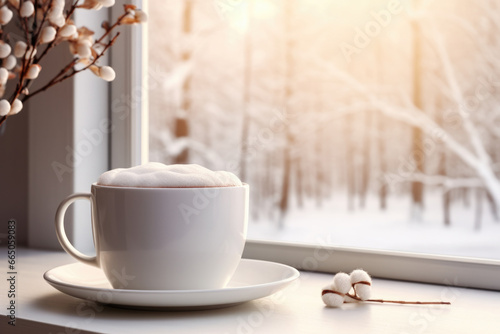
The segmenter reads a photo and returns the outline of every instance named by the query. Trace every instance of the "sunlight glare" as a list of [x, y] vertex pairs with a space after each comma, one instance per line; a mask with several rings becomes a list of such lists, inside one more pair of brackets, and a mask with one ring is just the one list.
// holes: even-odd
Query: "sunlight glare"
[[257, 19], [269, 19], [275, 17], [276, 13], [276, 5], [274, 2], [267, 0], [254, 0], [253, 3], [253, 17]]
[[276, 13], [276, 5], [272, 1], [268, 0], [251, 0], [242, 2], [239, 6], [232, 8], [234, 9], [227, 14], [227, 18], [230, 26], [236, 31], [240, 33], [245, 33], [248, 31], [250, 24], [250, 15], [252, 19], [263, 20], [269, 19], [275, 17]]
[[238, 32], [243, 34], [247, 32], [249, 27], [248, 5], [246, 2], [236, 8], [226, 15], [229, 24], [232, 29]]

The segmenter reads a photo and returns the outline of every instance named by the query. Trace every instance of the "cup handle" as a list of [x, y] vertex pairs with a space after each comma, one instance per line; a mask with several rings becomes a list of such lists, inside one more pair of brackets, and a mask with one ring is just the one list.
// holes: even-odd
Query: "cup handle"
[[97, 260], [97, 256], [89, 256], [82, 253], [75, 248], [71, 243], [67, 237], [64, 226], [64, 216], [67, 209], [74, 201], [81, 199], [85, 199], [90, 201], [91, 207], [91, 212], [92, 226], [94, 226], [93, 205], [92, 194], [88, 193], [76, 193], [69, 196], [63, 200], [57, 209], [56, 214], [55, 221], [56, 231], [57, 237], [62, 247], [65, 251], [76, 259], [86, 264], [94, 266], [99, 267]]

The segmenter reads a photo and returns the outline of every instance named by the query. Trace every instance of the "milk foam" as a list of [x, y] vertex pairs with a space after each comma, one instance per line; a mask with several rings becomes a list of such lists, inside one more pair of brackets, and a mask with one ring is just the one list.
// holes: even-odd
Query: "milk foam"
[[196, 164], [187, 164], [165, 165], [161, 163], [153, 162], [130, 168], [120, 168], [111, 170], [102, 174], [99, 178], [97, 184], [101, 185], [131, 187], [138, 187], [151, 188], [156, 187], [160, 188], [173, 187], [177, 188], [188, 187], [206, 187], [229, 186], [241, 186], [242, 183], [237, 176], [232, 173], [224, 171], [212, 171], [206, 168]]

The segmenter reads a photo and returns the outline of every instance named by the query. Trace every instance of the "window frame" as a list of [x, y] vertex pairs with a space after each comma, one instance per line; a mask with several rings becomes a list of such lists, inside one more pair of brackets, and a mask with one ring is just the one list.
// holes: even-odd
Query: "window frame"
[[[500, 271], [500, 261], [485, 259], [379, 250], [351, 247], [336, 247], [329, 245], [317, 245], [301, 243], [255, 240], [247, 240], [243, 256], [249, 258], [279, 262], [302, 270], [333, 273], [341, 271], [348, 272], [357, 268], [363, 268], [375, 277], [444, 285], [495, 290], [500, 290], [500, 282], [498, 278]], [[113, 82], [111, 90], [111, 117], [114, 127], [111, 137], [110, 168], [127, 167], [147, 162], [148, 158], [147, 65], [147, 24], [123, 32], [119, 42], [113, 49], [111, 56], [111, 63], [118, 73], [123, 73], [123, 79]], [[119, 0], [111, 12], [113, 19], [121, 12], [123, 0]], [[115, 112], [114, 106], [122, 102], [127, 103], [131, 108], [124, 108], [126, 113]], [[147, 1], [138, 0], [133, 3], [147, 12]], [[123, 102], [123, 96], [132, 97]]]
[[303, 243], [280, 242], [256, 240], [248, 240], [245, 248], [244, 257], [278, 262], [292, 266], [300, 270], [334, 273], [341, 271], [348, 272], [361, 267], [375, 277], [391, 279], [452, 286], [496, 290], [500, 290], [500, 283], [498, 279], [500, 271], [500, 261], [496, 260], [404, 252], [380, 250], [350, 247], [336, 247], [329, 245], [314, 245]]
[[[133, 29], [124, 29], [120, 31], [121, 36], [110, 51], [110, 63], [119, 75], [111, 84], [110, 103], [110, 119], [113, 125], [113, 130], [110, 136], [111, 147], [110, 152], [110, 168], [128, 167], [140, 164], [148, 160], [148, 139], [146, 135], [148, 131], [148, 111], [147, 58], [147, 38], [142, 38], [147, 35], [148, 28], [147, 23], [133, 26]], [[123, 12], [123, 5], [130, 2], [147, 13], [147, 1], [137, 0], [131, 1], [117, 0], [110, 13], [112, 21], [116, 20]]]

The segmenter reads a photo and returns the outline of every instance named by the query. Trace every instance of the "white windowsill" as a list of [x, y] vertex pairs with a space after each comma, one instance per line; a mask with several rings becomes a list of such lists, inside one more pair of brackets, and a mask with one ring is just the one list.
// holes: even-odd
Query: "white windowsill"
[[[300, 281], [289, 287], [280, 299], [269, 297], [229, 308], [205, 311], [179, 312], [142, 311], [115, 308], [85, 303], [80, 300], [60, 293], [46, 283], [42, 277], [45, 270], [75, 261], [66, 253], [22, 249], [18, 251], [17, 328], [7, 325], [5, 306], [8, 302], [6, 280], [2, 280], [2, 304], [0, 322], [0, 333], [50, 332], [55, 333], [74, 333], [68, 326], [80, 329], [79, 333], [93, 332], [104, 333], [260, 333], [361, 333], [396, 333], [400, 334], [425, 333], [497, 333], [500, 323], [497, 312], [500, 304], [500, 292], [377, 279], [374, 279], [373, 297], [378, 298], [406, 300], [447, 300], [452, 302], [452, 306], [429, 306], [374, 304], [351, 305], [341, 309], [330, 309], [323, 306], [320, 296], [321, 288], [331, 280], [332, 274], [302, 272]], [[2, 248], [0, 258], [7, 268], [6, 250]]]
[[468, 288], [476, 288], [500, 291], [500, 261], [484, 259], [445, 256], [433, 254], [424, 254], [359, 248], [355, 247], [335, 247], [330, 245], [320, 244], [315, 245], [275, 241], [247, 240], [243, 257], [277, 262], [289, 265], [299, 269], [322, 272], [333, 273], [341, 271], [348, 272], [361, 267], [375, 277], [407, 281], [458, 286]]

